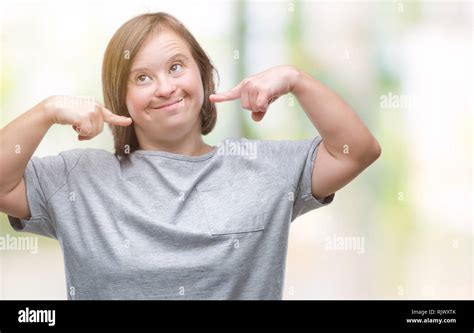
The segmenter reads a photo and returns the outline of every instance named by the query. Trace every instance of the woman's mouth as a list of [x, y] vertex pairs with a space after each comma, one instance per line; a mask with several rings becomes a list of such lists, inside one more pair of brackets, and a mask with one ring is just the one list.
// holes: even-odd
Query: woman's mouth
[[181, 98], [174, 102], [166, 103], [164, 105], [154, 108], [150, 108], [154, 110], [167, 111], [171, 111], [175, 110], [180, 106], [184, 104], [184, 97]]

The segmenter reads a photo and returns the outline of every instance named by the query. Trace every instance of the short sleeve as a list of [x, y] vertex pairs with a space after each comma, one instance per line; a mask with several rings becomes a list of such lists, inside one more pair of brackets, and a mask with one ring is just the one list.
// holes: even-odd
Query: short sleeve
[[14, 230], [21, 232], [28, 232], [52, 238], [57, 239], [56, 227], [51, 215], [48, 203], [51, 198], [66, 182], [68, 174], [77, 162], [80, 156], [80, 149], [75, 149], [55, 156], [39, 157], [33, 156], [28, 163], [23, 176], [25, 183], [27, 200], [31, 215], [30, 219], [21, 219], [8, 214], [8, 219]]
[[322, 140], [319, 136], [316, 138], [302, 142], [301, 153], [304, 160], [300, 175], [298, 180], [294, 201], [292, 217], [291, 221], [295, 220], [298, 217], [310, 211], [331, 204], [335, 196], [335, 192], [319, 200], [312, 195], [312, 175], [319, 146]]
[[267, 141], [264, 151], [265, 157], [271, 165], [272, 169], [276, 170], [283, 179], [290, 183], [294, 190], [293, 200], [293, 208], [291, 218], [291, 222], [300, 216], [310, 211], [327, 205], [331, 203], [335, 197], [335, 193], [319, 200], [314, 197], [311, 190], [312, 184], [312, 173], [319, 146], [322, 140], [320, 136], [314, 138], [305, 140], [295, 140]]

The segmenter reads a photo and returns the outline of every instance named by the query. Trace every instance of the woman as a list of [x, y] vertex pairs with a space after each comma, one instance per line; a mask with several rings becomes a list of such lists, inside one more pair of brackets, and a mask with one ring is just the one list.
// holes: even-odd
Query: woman
[[[105, 53], [103, 67], [103, 87], [105, 107], [84, 97], [54, 96], [44, 100], [1, 130], [0, 169], [0, 210], [6, 213], [13, 228], [58, 239], [64, 255], [69, 299], [281, 299], [290, 222], [303, 213], [330, 204], [336, 193], [380, 156], [380, 146], [352, 109], [335, 94], [307, 74], [291, 66], [279, 66], [245, 79], [227, 93], [214, 93], [213, 65], [196, 40], [179, 21], [166, 13], [143, 14], [125, 23], [113, 36]], [[216, 121], [216, 103], [240, 99], [243, 108], [251, 111], [253, 120], [259, 121], [265, 116], [271, 102], [288, 93], [293, 93], [321, 136], [301, 141], [226, 140], [215, 146], [208, 146], [201, 137], [212, 130]], [[115, 155], [100, 149], [74, 149], [43, 158], [31, 157], [44, 135], [53, 124], [70, 125], [77, 131], [79, 140], [90, 140], [102, 131], [104, 122], [111, 127], [115, 144]]]

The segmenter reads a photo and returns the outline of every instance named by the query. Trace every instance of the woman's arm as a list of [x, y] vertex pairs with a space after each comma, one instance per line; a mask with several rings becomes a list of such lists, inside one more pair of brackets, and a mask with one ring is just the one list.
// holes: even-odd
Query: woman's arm
[[0, 130], [0, 211], [10, 215], [25, 219], [31, 216], [27, 202], [26, 191], [23, 175], [28, 162], [41, 141], [53, 123], [47, 116], [44, 111], [44, 103], [41, 102], [28, 111], [24, 113], [6, 126]]
[[5, 195], [15, 188], [21, 181], [28, 162], [34, 153], [43, 138], [53, 123], [44, 111], [44, 100], [28, 111], [24, 113], [0, 130], [0, 196]]
[[78, 139], [83, 140], [91, 139], [102, 132], [104, 122], [114, 125], [123, 126], [129, 126], [132, 122], [131, 118], [114, 115], [112, 112], [90, 98], [70, 96], [51, 96], [17, 118], [0, 130], [0, 212], [4, 212], [10, 215], [24, 218], [30, 214], [27, 203], [26, 190], [23, 176], [28, 163], [44, 136], [53, 124], [72, 125], [79, 134]]
[[312, 194], [318, 199], [323, 198], [335, 192], [347, 184], [378, 158], [381, 153], [381, 148], [377, 141], [351, 107], [333, 92], [305, 72], [293, 69], [291, 90], [317, 130], [322, 138], [318, 151], [312, 176]]
[[256, 121], [260, 121], [265, 115], [270, 103], [279, 97], [288, 93], [293, 93], [319, 133], [322, 137], [312, 174], [312, 194], [318, 199], [324, 198], [346, 185], [380, 156], [381, 149], [378, 143], [354, 111], [338, 96], [309, 75], [291, 66], [278, 66], [245, 79], [228, 92], [213, 94], [209, 97], [211, 102], [221, 102], [240, 99], [242, 107], [252, 112], [252, 118]]

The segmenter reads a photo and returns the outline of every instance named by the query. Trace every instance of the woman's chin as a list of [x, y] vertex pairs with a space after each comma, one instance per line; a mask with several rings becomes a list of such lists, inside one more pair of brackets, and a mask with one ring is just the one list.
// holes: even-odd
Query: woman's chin
[[152, 110], [146, 109], [147, 115], [141, 119], [142, 127], [145, 131], [149, 130], [150, 132], [159, 133], [167, 133], [171, 135], [175, 132], [187, 132], [194, 126], [199, 119], [199, 113], [193, 115], [184, 108], [178, 108], [180, 109], [159, 113], [163, 110], [156, 109]]
[[189, 119], [181, 114], [176, 115], [165, 118], [167, 119], [160, 119], [159, 124], [157, 131], [164, 133], [174, 134], [178, 132], [186, 132], [190, 130], [193, 126], [195, 124], [196, 120]]

